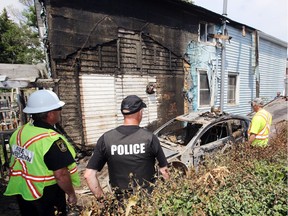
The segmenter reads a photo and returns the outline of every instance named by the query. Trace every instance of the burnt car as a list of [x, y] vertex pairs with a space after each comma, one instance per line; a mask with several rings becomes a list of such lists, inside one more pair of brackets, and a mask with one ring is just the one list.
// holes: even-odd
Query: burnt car
[[165, 155], [170, 165], [185, 170], [192, 166], [197, 167], [199, 162], [203, 161], [204, 155], [214, 152], [218, 150], [223, 151], [234, 144], [241, 143], [247, 141], [248, 137], [247, 133], [250, 121], [247, 117], [225, 113], [207, 112], [192, 112], [192, 113], [181, 115], [172, 119], [157, 129], [154, 133], [159, 139]]

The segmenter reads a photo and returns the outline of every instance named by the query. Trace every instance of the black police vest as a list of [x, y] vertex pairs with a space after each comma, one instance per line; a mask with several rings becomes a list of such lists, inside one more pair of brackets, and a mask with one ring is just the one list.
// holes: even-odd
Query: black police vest
[[109, 175], [111, 186], [120, 189], [131, 189], [128, 183], [133, 183], [134, 187], [136, 183], [144, 187], [148, 186], [147, 182], [152, 182], [154, 177], [155, 171], [155, 155], [152, 150], [151, 145], [153, 133], [141, 128], [134, 133], [129, 135], [125, 135], [119, 132], [115, 129], [108, 132], [104, 134], [104, 140], [108, 156], [108, 165]]

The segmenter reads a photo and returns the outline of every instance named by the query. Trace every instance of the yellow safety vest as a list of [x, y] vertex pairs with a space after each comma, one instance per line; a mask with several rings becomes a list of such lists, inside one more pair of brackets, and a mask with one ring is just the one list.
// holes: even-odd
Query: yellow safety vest
[[[44, 161], [44, 156], [50, 148], [54, 142], [60, 138], [64, 140], [68, 148], [74, 159], [76, 155], [73, 146], [69, 143], [65, 137], [51, 129], [36, 127], [30, 123], [27, 124], [16, 130], [12, 135], [10, 139], [10, 145], [12, 149], [10, 168], [10, 179], [4, 195], [10, 196], [18, 194], [22, 195], [23, 199], [30, 201], [38, 199], [42, 197], [44, 188], [57, 183], [53, 174], [53, 171], [48, 169]], [[77, 169], [76, 163], [75, 162], [68, 166], [68, 169], [71, 175], [72, 184], [75, 186], [80, 186], [80, 178]]]
[[268, 143], [269, 136], [271, 124], [272, 122], [272, 118], [271, 114], [263, 109], [262, 109], [256, 113], [252, 119], [252, 120], [248, 131], [249, 137], [251, 133], [256, 134], [256, 138], [255, 139], [252, 143], [251, 145], [253, 146], [266, 147]]

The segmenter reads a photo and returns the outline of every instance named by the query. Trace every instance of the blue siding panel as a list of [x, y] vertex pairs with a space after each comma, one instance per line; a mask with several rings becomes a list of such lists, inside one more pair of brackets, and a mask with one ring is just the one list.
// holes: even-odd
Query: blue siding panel
[[[283, 92], [284, 88], [284, 76], [286, 65], [286, 59], [287, 47], [276, 42], [271, 39], [267, 40], [260, 37], [258, 48], [258, 54], [256, 54], [257, 50], [257, 36], [256, 32], [246, 32], [245, 36], [242, 35], [242, 29], [237, 29], [229, 25], [225, 27], [228, 29], [228, 35], [232, 37], [231, 42], [226, 41], [225, 57], [224, 94], [224, 111], [230, 113], [242, 115], [246, 115], [252, 111], [249, 101], [256, 97], [256, 78], [260, 77], [260, 96], [267, 102], [273, 99], [278, 91]], [[206, 111], [211, 108], [199, 108], [198, 97], [199, 88], [197, 85], [198, 79], [197, 70], [206, 70], [208, 74], [208, 78], [212, 73], [216, 78], [216, 82], [212, 85], [215, 91], [214, 104], [213, 99], [211, 105], [220, 106], [221, 86], [221, 79], [222, 49], [212, 43], [204, 43], [192, 41], [187, 47], [186, 54], [189, 58], [191, 66], [190, 71], [192, 82], [189, 94], [191, 102], [189, 107], [189, 111]], [[228, 73], [238, 74], [237, 104], [233, 105], [227, 105], [228, 78]], [[259, 56], [258, 60], [259, 64], [257, 65], [256, 55]]]
[[275, 44], [270, 41], [260, 38], [259, 55], [259, 62], [260, 84], [260, 97], [268, 101], [272, 100], [276, 95], [278, 91], [282, 93], [284, 90], [284, 78], [286, 70], [286, 55], [287, 49], [279, 45]]
[[[248, 114], [251, 110], [250, 104], [248, 103], [253, 97], [253, 89], [255, 89], [255, 81], [253, 73], [253, 69], [251, 65], [252, 47], [252, 34], [246, 33], [246, 37], [242, 36], [241, 30], [237, 29], [227, 26], [228, 34], [233, 37], [230, 42], [226, 42], [226, 56], [225, 69], [226, 67], [225, 76], [225, 84], [224, 107], [224, 111], [231, 113], [244, 115]], [[238, 79], [239, 83], [238, 95], [239, 99], [237, 105], [227, 105], [228, 73], [230, 72], [237, 73], [239, 77]]]

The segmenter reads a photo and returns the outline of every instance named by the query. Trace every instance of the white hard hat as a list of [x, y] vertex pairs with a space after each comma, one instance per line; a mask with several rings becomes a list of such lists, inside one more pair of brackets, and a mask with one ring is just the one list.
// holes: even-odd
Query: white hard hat
[[27, 105], [23, 110], [24, 113], [34, 114], [39, 113], [41, 113], [49, 111], [54, 110], [63, 106], [64, 106], [65, 103], [64, 102], [59, 100], [58, 96], [52, 91], [48, 90], [39, 90], [37, 91], [32, 93], [28, 99]]

